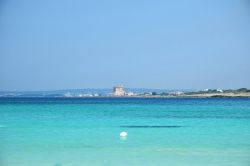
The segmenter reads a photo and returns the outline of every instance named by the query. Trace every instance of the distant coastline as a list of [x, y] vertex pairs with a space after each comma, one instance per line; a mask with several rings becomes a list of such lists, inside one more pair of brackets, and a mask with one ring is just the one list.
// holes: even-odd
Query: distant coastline
[[250, 98], [250, 89], [244, 88], [237, 89], [233, 90], [229, 89], [229, 90], [214, 89], [194, 90], [171, 90], [149, 89], [135, 89], [129, 88], [131, 89], [124, 89], [129, 92], [123, 94], [119, 96], [115, 96], [112, 91], [112, 89], [83, 89], [71, 90], [49, 91], [45, 91], [15, 92], [3, 92], [5, 91], [0, 92], [0, 98], [23, 98], [27, 97], [40, 98], [108, 98], [112, 97], [123, 98], [216, 98], [214, 97], [221, 98], [235, 98], [239, 97], [244, 98]]
[[[231, 90], [227, 90], [209, 89], [197, 91], [185, 92], [181, 92], [166, 94], [155, 94], [156, 97], [160, 97], [179, 98], [214, 98], [212, 97], [223, 98], [240, 97], [250, 98], [250, 90], [246, 88], [239, 88], [241, 89]], [[154, 96], [153, 94], [152, 96]]]

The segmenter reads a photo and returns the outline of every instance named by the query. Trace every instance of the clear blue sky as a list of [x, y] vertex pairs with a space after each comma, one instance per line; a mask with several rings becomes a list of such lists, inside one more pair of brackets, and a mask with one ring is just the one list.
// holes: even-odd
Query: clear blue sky
[[0, 90], [49, 90], [75, 88], [110, 88], [116, 83], [121, 83], [128, 87], [155, 88], [163, 88], [170, 89], [174, 88], [189, 89], [216, 88], [236, 88], [245, 87], [250, 88], [250, 1], [246, 0], [176, 0], [172, 1], [162, 0], [112, 0], [29, 0], [0, 0]]

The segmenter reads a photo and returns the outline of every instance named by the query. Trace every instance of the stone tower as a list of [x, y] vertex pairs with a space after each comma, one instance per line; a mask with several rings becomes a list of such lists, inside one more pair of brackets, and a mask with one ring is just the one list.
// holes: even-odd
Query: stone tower
[[114, 86], [113, 91], [113, 95], [116, 96], [124, 96], [125, 94], [124, 89], [123, 91], [123, 86], [120, 84], [118, 84]]

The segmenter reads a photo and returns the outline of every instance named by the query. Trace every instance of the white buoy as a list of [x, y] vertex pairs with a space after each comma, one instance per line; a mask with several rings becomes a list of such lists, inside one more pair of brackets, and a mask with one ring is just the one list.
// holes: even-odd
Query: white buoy
[[120, 133], [120, 137], [126, 137], [128, 135], [127, 132], [124, 131]]

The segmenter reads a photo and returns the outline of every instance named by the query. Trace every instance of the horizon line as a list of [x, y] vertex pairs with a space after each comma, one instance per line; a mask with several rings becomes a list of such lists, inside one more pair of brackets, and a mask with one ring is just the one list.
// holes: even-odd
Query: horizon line
[[[113, 87], [111, 88], [69, 88], [61, 89], [41, 90], [0, 90], [0, 92], [45, 92], [58, 91], [62, 91], [79, 90], [112, 90], [113, 88]], [[149, 90], [203, 90], [208, 89], [213, 90], [213, 89], [230, 90], [235, 90], [243, 88], [250, 89], [247, 87], [231, 88], [134, 88], [126, 87], [123, 89], [139, 89], [144, 90], [142, 89]]]

